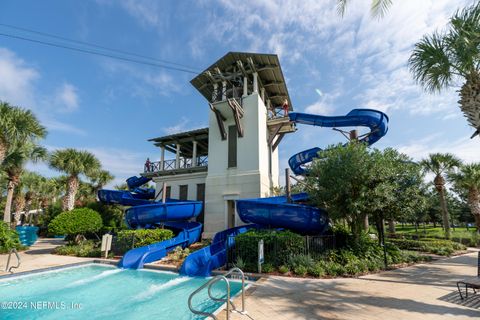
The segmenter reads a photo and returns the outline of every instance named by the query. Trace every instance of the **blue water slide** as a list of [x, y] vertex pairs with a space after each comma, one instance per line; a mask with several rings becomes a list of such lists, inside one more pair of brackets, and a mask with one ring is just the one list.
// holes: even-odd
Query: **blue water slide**
[[178, 246], [185, 248], [199, 240], [201, 235], [202, 228], [202, 224], [197, 222], [167, 222], [162, 225], [167, 228], [172, 230], [177, 233], [174, 238], [146, 246], [139, 247], [128, 251], [123, 257], [118, 266], [122, 268], [136, 269], [143, 268], [144, 264], [156, 261], [166, 256], [168, 252], [173, 250]]
[[[354, 109], [344, 116], [325, 116], [293, 112], [289, 113], [289, 117], [292, 122], [303, 124], [325, 127], [347, 127], [362, 126], [370, 128], [370, 133], [359, 140], [360, 141], [371, 145], [383, 137], [388, 132], [388, 123], [389, 119], [387, 115], [380, 111], [369, 109]], [[292, 156], [289, 160], [289, 165], [293, 172], [298, 175], [302, 175], [305, 174], [305, 169], [303, 166], [311, 161], [318, 156], [318, 152], [323, 149], [316, 147], [298, 153]]]
[[253, 228], [258, 228], [258, 225], [252, 224], [253, 225], [248, 225], [232, 228], [216, 233], [212, 241], [211, 245], [205, 247], [188, 255], [181, 267], [180, 271], [180, 275], [205, 277], [210, 276], [212, 271], [225, 265], [227, 261], [227, 250], [234, 245], [235, 236], [244, 233]]
[[151, 178], [144, 177], [142, 176], [138, 177], [136, 176], [132, 176], [126, 180], [127, 185], [130, 191], [145, 184], [152, 180], [151, 179]]
[[158, 202], [151, 202], [147, 204], [132, 207], [126, 210], [125, 217], [127, 224], [132, 228], [142, 228], [154, 225], [161, 222], [186, 220], [197, 217], [202, 210], [204, 204], [200, 201], [182, 201], [170, 199], [166, 203]]
[[132, 228], [156, 228], [160, 225], [174, 231], [176, 236], [172, 239], [133, 249], [127, 252], [119, 264], [120, 267], [127, 268], [142, 268], [144, 264], [158, 260], [164, 257], [169, 251], [174, 250], [177, 246], [186, 247], [200, 239], [202, 228], [202, 224], [195, 222], [191, 222], [185, 221], [199, 216], [204, 204], [200, 201], [183, 201], [171, 199], [166, 199], [166, 203], [147, 200], [154, 197], [154, 189], [143, 189], [139, 187], [149, 181], [149, 178], [139, 177], [130, 177], [127, 181], [130, 191], [122, 190], [99, 190], [98, 195], [100, 201], [106, 204], [118, 204], [131, 207], [125, 211], [125, 219], [128, 225]]
[[101, 202], [107, 204], [118, 204], [126, 206], [134, 206], [150, 204], [154, 201], [145, 199], [143, 195], [136, 194], [129, 191], [121, 190], [110, 190], [102, 189], [98, 191], [98, 197]]
[[308, 200], [308, 195], [305, 193], [291, 195], [292, 203], [288, 202], [285, 196], [251, 199], [241, 199], [236, 201], [237, 212], [242, 221], [246, 223], [254, 223], [265, 227], [274, 228], [285, 228], [301, 234], [316, 235], [324, 233], [328, 227], [328, 216], [326, 210], [300, 203]]

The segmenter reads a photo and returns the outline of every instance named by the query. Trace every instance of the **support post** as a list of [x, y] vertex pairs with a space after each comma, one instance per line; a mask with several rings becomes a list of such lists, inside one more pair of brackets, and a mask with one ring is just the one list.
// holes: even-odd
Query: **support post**
[[218, 100], [218, 85], [219, 84], [215, 83], [213, 85], [212, 102], [214, 102]]
[[265, 89], [263, 86], [260, 90], [260, 95], [263, 102], [265, 105]]
[[164, 169], [165, 153], [165, 148], [163, 145], [161, 148], [161, 155], [159, 167], [159, 171], [163, 171]]
[[197, 165], [197, 141], [194, 140], [193, 143], [192, 161], [192, 167], [196, 167]]
[[248, 80], [247, 76], [244, 76], [243, 81], [243, 97], [249, 96], [248, 95]]
[[291, 203], [292, 201], [291, 196], [291, 192], [290, 175], [290, 169], [288, 168], [285, 169], [285, 173], [286, 185], [285, 183], [286, 191], [287, 203]]
[[350, 141], [354, 141], [358, 140], [358, 131], [356, 130], [351, 130], [349, 133], [349, 137]]
[[254, 93], [258, 93], [258, 74], [259, 73], [255, 72], [253, 74], [253, 91]]
[[226, 99], [226, 91], [227, 83], [228, 82], [224, 81], [222, 83], [222, 101], [225, 101]]
[[162, 199], [162, 203], [165, 203], [166, 201], [166, 194], [167, 186], [166, 182], [163, 182]]
[[180, 165], [180, 146], [182, 145], [178, 144], [176, 146], [176, 154], [175, 165], [175, 169], [179, 169]]

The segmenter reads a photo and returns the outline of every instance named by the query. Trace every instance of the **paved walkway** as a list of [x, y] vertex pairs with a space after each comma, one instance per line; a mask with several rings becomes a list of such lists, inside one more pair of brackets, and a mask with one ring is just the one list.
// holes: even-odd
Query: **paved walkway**
[[[231, 319], [279, 320], [322, 319], [388, 320], [413, 319], [425, 320], [430, 319], [480, 319], [480, 293], [463, 302], [459, 299], [455, 284], [457, 280], [476, 275], [477, 251], [464, 255], [440, 260], [433, 262], [357, 278], [335, 279], [306, 279], [282, 277], [270, 277], [259, 283], [253, 292], [246, 300], [248, 316], [234, 315]], [[236, 299], [236, 305], [240, 306], [240, 299]], [[221, 318], [225, 319], [224, 311]]]
[[[21, 266], [17, 269], [11, 269], [15, 273], [46, 268], [81, 262], [95, 260], [92, 258], [83, 258], [68, 256], [52, 255], [51, 253], [54, 248], [65, 243], [62, 239], [44, 238], [40, 238], [29, 250], [19, 253], [21, 260]], [[7, 263], [8, 254], [0, 254], [0, 276], [2, 275], [9, 274], [4, 270]], [[12, 254], [12, 259], [11, 264], [16, 265], [16, 259]]]

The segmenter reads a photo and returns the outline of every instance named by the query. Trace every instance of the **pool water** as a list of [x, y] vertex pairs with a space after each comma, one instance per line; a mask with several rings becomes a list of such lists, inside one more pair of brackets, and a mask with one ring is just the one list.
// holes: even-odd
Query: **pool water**
[[[196, 278], [182, 277], [175, 273], [144, 270], [127, 270], [105, 265], [88, 264], [88, 265], [66, 268], [48, 272], [4, 279], [0, 280], [0, 319], [156, 319], [202, 319], [205, 317], [195, 316], [188, 308], [188, 298], [190, 293], [209, 280], [208, 278]], [[209, 299], [205, 289], [193, 298], [193, 306], [197, 309], [212, 312], [220, 307], [221, 303], [216, 303]], [[212, 288], [212, 294], [216, 297], [225, 296], [226, 288], [224, 282], [218, 282]], [[231, 282], [231, 295], [238, 293], [241, 288], [241, 284], [237, 282]]]

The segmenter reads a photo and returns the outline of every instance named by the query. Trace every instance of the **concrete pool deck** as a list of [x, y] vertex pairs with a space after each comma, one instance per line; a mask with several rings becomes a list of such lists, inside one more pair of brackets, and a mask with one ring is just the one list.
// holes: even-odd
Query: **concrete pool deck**
[[[480, 319], [480, 294], [472, 295], [466, 300], [461, 302], [455, 285], [458, 280], [477, 276], [477, 251], [470, 250], [467, 254], [449, 258], [445, 258], [432, 262], [355, 278], [321, 279], [311, 279], [271, 276], [254, 285], [256, 289], [246, 298], [246, 308], [248, 315], [241, 316], [233, 313], [230, 319], [280, 320], [321, 319], [389, 320], [412, 319]], [[240, 298], [235, 300], [237, 307], [241, 306]], [[225, 320], [225, 311], [221, 315]]]
[[[37, 242], [26, 251], [19, 252], [21, 263], [20, 267], [12, 270], [15, 273], [30, 271], [34, 270], [61, 266], [76, 263], [97, 260], [94, 258], [82, 258], [70, 256], [63, 256], [50, 254], [54, 248], [65, 243], [62, 239], [48, 238], [39, 238]], [[10, 273], [5, 272], [5, 267], [7, 263], [8, 254], [0, 254], [0, 276], [10, 274]], [[17, 265], [17, 260], [13, 254], [11, 260], [11, 265]]]

